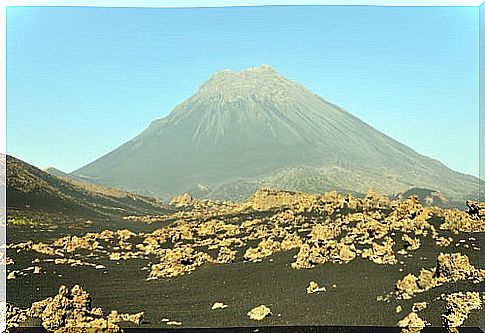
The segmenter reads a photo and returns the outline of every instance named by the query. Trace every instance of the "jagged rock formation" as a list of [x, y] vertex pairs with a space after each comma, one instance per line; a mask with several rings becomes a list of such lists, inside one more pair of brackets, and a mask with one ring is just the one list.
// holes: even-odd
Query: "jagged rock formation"
[[191, 190], [196, 197], [207, 197], [219, 199], [245, 199], [257, 189], [265, 187], [321, 193], [332, 190], [348, 193], [365, 193], [371, 187], [382, 193], [389, 194], [403, 192], [412, 187], [431, 188], [450, 198], [462, 201], [466, 197], [476, 198], [480, 184], [477, 178], [452, 171], [439, 162], [419, 154], [373, 128], [339, 107], [321, 98], [308, 89], [280, 75], [270, 66], [265, 65], [236, 72], [227, 70], [217, 73], [199, 87], [197, 92], [178, 106], [166, 117], [155, 121], [140, 135], [99, 159], [75, 171], [72, 175], [100, 184], [169, 197]]
[[444, 326], [450, 328], [461, 326], [468, 317], [469, 313], [474, 310], [481, 308], [482, 301], [479, 292], [458, 292], [445, 296], [445, 300], [447, 301], [446, 312], [442, 316]]
[[448, 282], [454, 282], [466, 280], [471, 280], [477, 283], [485, 280], [485, 270], [477, 268], [470, 264], [468, 256], [457, 253], [440, 253], [437, 259], [437, 267], [429, 269], [422, 268], [418, 277], [410, 273], [396, 283], [396, 290], [399, 298], [408, 299], [412, 298], [415, 294], [423, 292]]
[[411, 312], [404, 318], [400, 321], [398, 322], [398, 326], [403, 328], [402, 331], [404, 333], [419, 333], [426, 325], [426, 321], [425, 321], [418, 316], [415, 312]]
[[61, 286], [57, 295], [33, 303], [29, 309], [21, 309], [7, 304], [7, 316], [6, 318], [7, 330], [17, 327], [29, 318], [40, 318], [42, 325], [48, 332], [69, 332], [77, 330], [82, 331], [113, 332], [119, 332], [121, 330], [117, 323], [130, 321], [138, 325], [142, 322], [144, 313], [142, 312], [135, 314], [121, 314], [114, 310], [106, 317], [101, 308], [91, 306], [91, 299], [89, 294], [78, 285], [76, 285], [70, 290], [65, 286]]
[[485, 232], [485, 224], [483, 221], [485, 220], [485, 216], [483, 208], [483, 203], [478, 202], [466, 201], [469, 208], [467, 212], [457, 209], [450, 209], [443, 211], [444, 219], [445, 217], [444, 223], [440, 226], [444, 230], [449, 230], [455, 233], [462, 232]]
[[476, 218], [481, 219], [485, 218], [485, 203], [481, 202], [468, 200], [466, 203], [469, 209], [468, 214]]
[[[237, 203], [196, 200], [183, 210], [160, 216], [129, 216], [126, 220], [138, 220], [152, 223], [172, 221], [169, 225], [149, 233], [135, 233], [127, 229], [87, 233], [82, 236], [65, 236], [48, 243], [30, 241], [8, 245], [8, 249], [20, 251], [31, 251], [51, 257], [56, 265], [86, 266], [101, 269], [103, 265], [80, 259], [76, 254], [87, 253], [101, 256], [113, 261], [140, 259], [150, 255], [158, 259], [145, 268], [149, 269], [148, 280], [174, 277], [191, 273], [204, 264], [228, 264], [238, 260], [260, 262], [278, 253], [298, 249], [290, 267], [297, 269], [309, 269], [326, 264], [345, 264], [360, 257], [379, 265], [397, 265], [399, 255], [406, 255], [418, 250], [421, 243], [428, 235], [438, 243], [447, 246], [438, 230], [428, 221], [432, 218], [445, 219], [450, 210], [425, 207], [414, 197], [404, 200], [391, 200], [376, 193], [370, 193], [363, 199], [339, 195], [335, 191], [321, 195], [266, 189], [256, 192], [248, 202]], [[400, 297], [407, 298], [446, 282], [469, 279], [479, 281], [485, 277], [485, 272], [473, 267], [465, 255], [444, 253], [437, 258], [437, 268], [422, 269], [418, 277], [410, 273], [398, 282], [396, 288]], [[401, 246], [397, 247], [396, 231], [400, 233]], [[12, 272], [12, 278], [16, 278], [26, 272]], [[254, 217], [255, 212], [264, 213], [267, 217]]]

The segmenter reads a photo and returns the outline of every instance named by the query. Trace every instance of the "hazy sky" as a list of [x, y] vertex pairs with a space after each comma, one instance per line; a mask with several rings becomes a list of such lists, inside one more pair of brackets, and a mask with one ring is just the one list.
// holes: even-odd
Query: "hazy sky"
[[178, 104], [195, 92], [200, 84], [215, 72], [225, 68], [240, 69], [267, 63], [276, 68], [281, 74], [306, 86], [324, 98], [339, 105], [376, 128], [425, 155], [438, 159], [454, 170], [478, 175], [478, 7], [377, 7], [281, 6], [275, 7], [190, 8], [171, 9], [155, 8], [102, 8], [10, 7], [7, 11], [7, 152], [42, 168], [54, 166], [66, 171], [72, 171], [110, 151], [140, 133], [151, 121], [165, 116]]

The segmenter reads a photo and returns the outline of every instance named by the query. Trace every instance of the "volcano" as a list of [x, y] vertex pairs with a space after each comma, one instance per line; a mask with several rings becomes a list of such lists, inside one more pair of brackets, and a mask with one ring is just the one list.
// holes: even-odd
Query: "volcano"
[[380, 132], [340, 107], [327, 101], [301, 85], [282, 76], [271, 66], [263, 65], [239, 71], [224, 70], [215, 74], [199, 87], [197, 92], [178, 106], [166, 117], [152, 122], [148, 128], [136, 137], [106, 155], [75, 171], [70, 175], [99, 184], [166, 198], [188, 191], [196, 197], [237, 200], [246, 198], [259, 188], [265, 187], [312, 192], [335, 190], [339, 192], [364, 193], [370, 188], [384, 194], [403, 192], [414, 187], [432, 189], [452, 199], [461, 200], [478, 196], [480, 179], [453, 171], [440, 162], [420, 154]]

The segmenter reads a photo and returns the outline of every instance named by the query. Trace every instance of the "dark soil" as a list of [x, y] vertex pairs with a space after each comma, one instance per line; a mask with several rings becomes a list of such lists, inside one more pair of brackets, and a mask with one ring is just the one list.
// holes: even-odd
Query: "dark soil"
[[[308, 325], [334, 325], [393, 326], [411, 311], [414, 302], [428, 301], [429, 306], [418, 314], [434, 326], [441, 326], [441, 315], [444, 311], [445, 302], [435, 300], [440, 294], [461, 291], [477, 291], [480, 286], [471, 282], [449, 283], [418, 295], [410, 300], [397, 302], [392, 295], [389, 302], [376, 300], [378, 296], [385, 296], [393, 291], [396, 281], [409, 273], [417, 274], [421, 268], [430, 268], [436, 266], [436, 258], [439, 252], [461, 252], [468, 255], [472, 264], [479, 268], [485, 268], [482, 252], [455, 245], [459, 239], [466, 239], [468, 244], [474, 243], [485, 249], [484, 235], [462, 233], [449, 248], [437, 247], [432, 239], [428, 237], [410, 259], [397, 254], [398, 261], [404, 261], [404, 265], [380, 265], [358, 258], [347, 264], [336, 264], [328, 263], [312, 269], [296, 270], [289, 267], [297, 250], [277, 254], [258, 263], [242, 262], [220, 265], [205, 264], [191, 274], [174, 278], [145, 281], [148, 271], [140, 269], [149, 264], [148, 260], [111, 261], [104, 259], [93, 258], [96, 263], [105, 265], [106, 269], [97, 270], [92, 267], [73, 267], [42, 262], [43, 273], [39, 275], [29, 274], [7, 282], [7, 301], [19, 307], [28, 307], [33, 302], [55, 295], [61, 284], [71, 287], [75, 284], [79, 284], [92, 295], [93, 306], [100, 306], [107, 312], [114, 309], [124, 312], [134, 312], [145, 311], [145, 321], [142, 327], [169, 328], [163, 318], [183, 322], [182, 327], [218, 327]], [[57, 225], [51, 232], [45, 227], [18, 226], [8, 228], [8, 243], [28, 240], [43, 241], [53, 240], [67, 234], [83, 234], [92, 231], [127, 228], [134, 231], [148, 231], [159, 228], [161, 224], [149, 225], [142, 223], [105, 219], [87, 225], [81, 220]], [[30, 261], [43, 256], [39, 254], [28, 255], [14, 253], [10, 250], [8, 254], [16, 263], [8, 267], [9, 271], [34, 265]], [[251, 308], [263, 304], [271, 308], [272, 316], [260, 322], [250, 320], [246, 314]], [[485, 328], [485, 309], [471, 313], [464, 326]], [[328, 291], [307, 295], [306, 288], [310, 281], [315, 281]], [[212, 310], [211, 305], [220, 301], [229, 306], [224, 309]], [[403, 310], [400, 314], [395, 313], [396, 304], [402, 304]], [[479, 239], [473, 243], [467, 239], [472, 236]]]

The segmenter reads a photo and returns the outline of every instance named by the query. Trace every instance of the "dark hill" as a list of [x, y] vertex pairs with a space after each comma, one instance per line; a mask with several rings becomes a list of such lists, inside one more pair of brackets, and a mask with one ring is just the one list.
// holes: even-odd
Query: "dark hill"
[[166, 210], [165, 206], [158, 200], [123, 191], [80, 182], [66, 178], [59, 178], [18, 159], [7, 155], [6, 159], [7, 171], [7, 209], [61, 213], [69, 215], [125, 215], [132, 214], [161, 213]]

